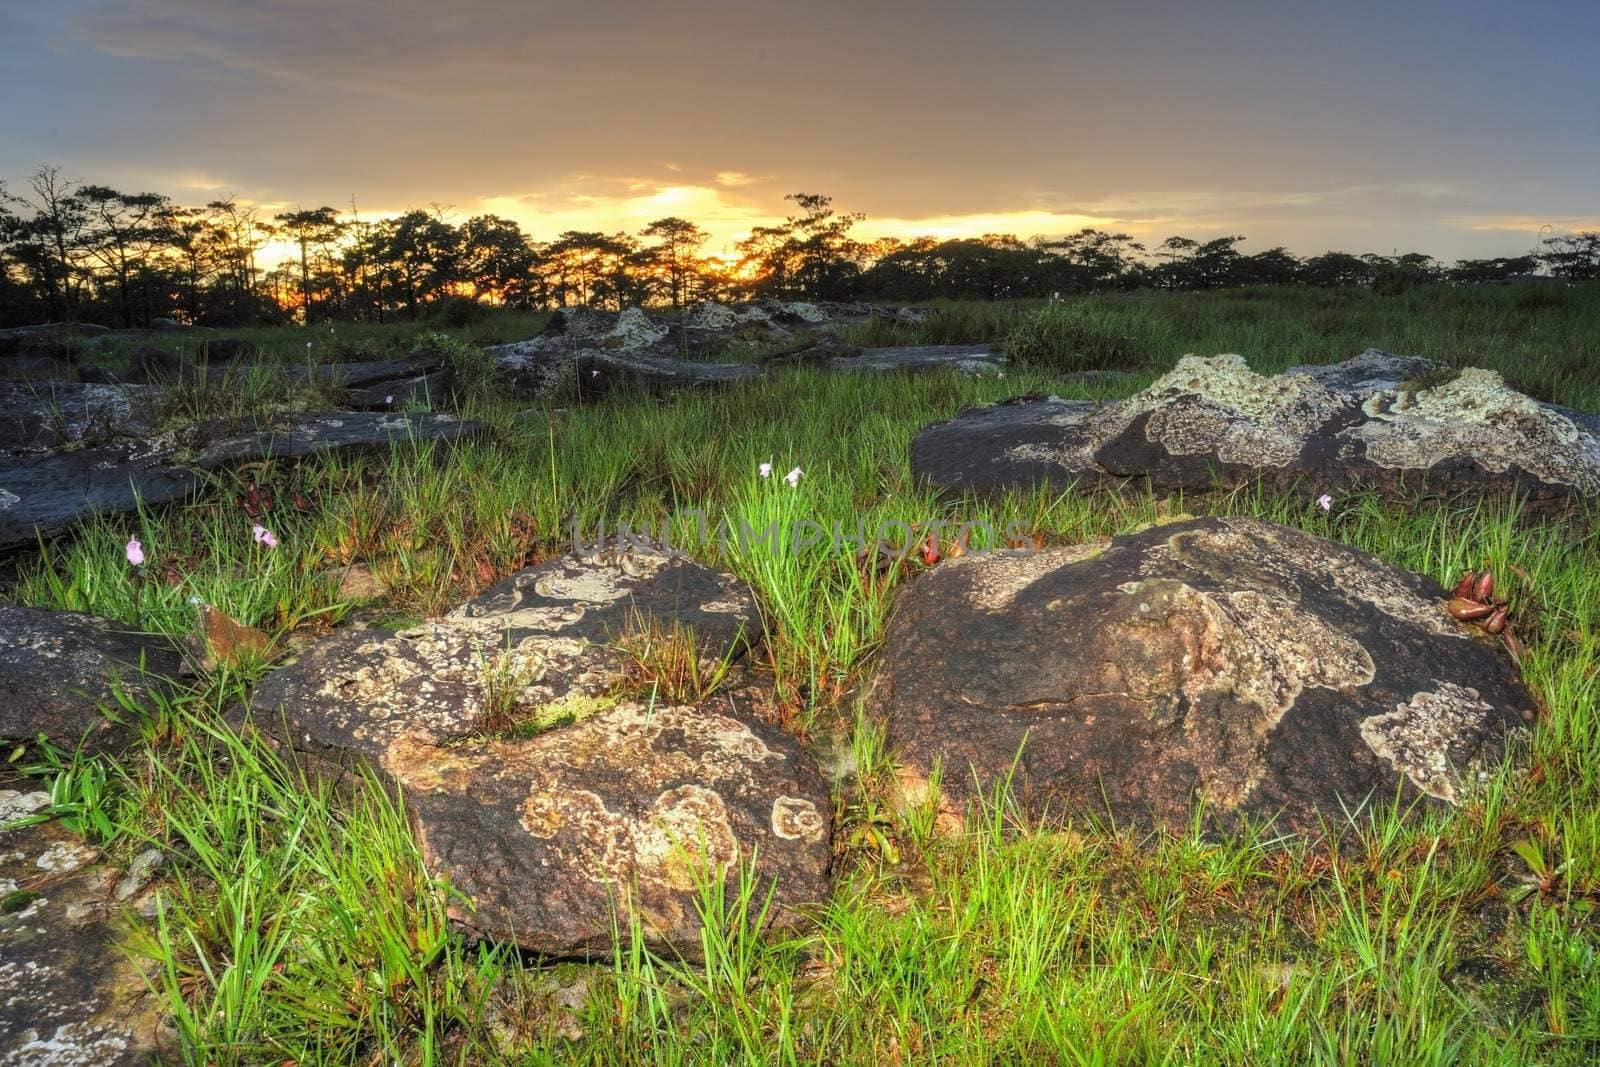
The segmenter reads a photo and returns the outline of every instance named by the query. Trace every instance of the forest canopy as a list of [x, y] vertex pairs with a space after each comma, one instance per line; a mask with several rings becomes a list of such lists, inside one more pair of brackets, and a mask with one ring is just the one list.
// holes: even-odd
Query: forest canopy
[[515, 221], [487, 213], [455, 221], [439, 207], [372, 219], [329, 206], [270, 213], [232, 198], [187, 206], [157, 192], [128, 192], [69, 179], [58, 167], [40, 167], [17, 186], [0, 182], [0, 326], [46, 321], [92, 321], [135, 327], [163, 318], [194, 324], [229, 325], [334, 319], [373, 321], [468, 313], [484, 304], [536, 309], [572, 305], [613, 308], [770, 296], [819, 300], [999, 300], [1135, 288], [1214, 289], [1251, 285], [1360, 286], [1396, 290], [1429, 280], [1481, 284], [1537, 274], [1572, 281], [1600, 279], [1600, 233], [1555, 234], [1527, 254], [1443, 263], [1421, 252], [1387, 255], [1333, 251], [1301, 258], [1280, 247], [1246, 253], [1243, 234], [1200, 240], [1176, 234], [1152, 245], [1125, 234], [1087, 228], [1061, 237], [894, 238], [860, 241], [852, 233], [864, 215], [836, 210], [829, 196], [799, 192], [788, 197], [792, 212], [781, 224], [757, 227], [727, 256], [705, 254], [708, 234], [692, 220], [667, 216], [637, 232], [567, 231], [548, 241], [533, 240]]

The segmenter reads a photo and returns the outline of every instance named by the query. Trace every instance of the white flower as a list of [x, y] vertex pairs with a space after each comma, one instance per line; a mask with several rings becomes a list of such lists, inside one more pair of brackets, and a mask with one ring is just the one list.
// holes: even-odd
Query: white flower
[[772, 462], [763, 462], [758, 465], [758, 475], [762, 478], [767, 478], [771, 476], [773, 468]]
[[312, 348], [312, 342], [308, 340], [305, 345], [308, 351]]
[[784, 479], [791, 487], [797, 486], [803, 474], [802, 469], [797, 466], [786, 475]]
[[386, 395], [385, 399], [385, 403], [389, 405], [393, 404], [395, 399], [393, 395]]
[[1327, 494], [1322, 494], [1316, 501], [1317, 505], [1325, 511], [1331, 511], [1333, 503], [1333, 498]]

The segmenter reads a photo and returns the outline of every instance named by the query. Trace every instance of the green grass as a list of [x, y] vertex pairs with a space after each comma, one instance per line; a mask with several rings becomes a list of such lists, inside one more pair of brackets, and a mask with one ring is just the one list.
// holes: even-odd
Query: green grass
[[[1366, 293], [1302, 322], [1326, 293], [1162, 295], [1078, 303], [1077, 341], [1052, 347], [1058, 327], [1045, 322], [1035, 365], [1002, 379], [834, 377], [803, 370], [723, 393], [612, 397], [605, 405], [526, 413], [480, 389], [472, 412], [497, 426], [494, 439], [453, 449], [403, 444], [386, 457], [257, 466], [196, 503], [91, 526], [19, 563], [12, 599], [92, 612], [172, 635], [193, 628], [193, 595], [270, 632], [314, 635], [358, 609], [338, 601], [332, 567], [367, 564], [390, 590], [379, 610], [401, 618], [433, 615], [523, 564], [565, 550], [575, 522], [583, 538], [669, 521], [674, 543], [751, 581], [769, 628], [766, 664], [796, 725], [819, 741], [836, 736], [838, 888], [798, 931], [763, 936], [717, 894], [703, 893], [706, 963], [654, 958], [630, 948], [589, 968], [547, 967], [505, 949], [468, 944], [443, 922], [449, 888], [428, 878], [396, 803], [370, 782], [343, 799], [303, 782], [261, 743], [219, 725], [252, 678], [224, 673], [152, 713], [143, 744], [121, 761], [17, 758], [53, 780], [59, 812], [123, 860], [155, 842], [174, 858], [160, 919], [142, 932], [177, 1029], [195, 1062], [973, 1063], [1585, 1063], [1600, 1053], [1600, 538], [1593, 511], [1537, 524], [1510, 503], [1466, 501], [1411, 507], [1351, 494], [1329, 511], [1249, 491], [1202, 502], [1124, 494], [1027, 493], [988, 502], [938, 501], [910, 481], [906, 448], [918, 427], [971, 403], [1032, 391], [1089, 395], [1054, 372], [1104, 362], [1150, 374], [1184, 351], [1243, 351], [1259, 369], [1347, 356], [1369, 345], [1543, 374], [1551, 396], [1580, 404], [1592, 393], [1560, 376], [1595, 305], [1586, 294], [1539, 314], [1543, 350], [1504, 340], [1521, 313], [1514, 290], [1490, 290], [1477, 306], [1447, 289], [1409, 314]], [[1407, 820], [1387, 806], [1330, 829], [1346, 846], [1326, 851], [1257, 831], [1226, 839], [1146, 833], [1089, 819], [1042, 829], [991, 803], [958, 837], [936, 835], [931, 810], [894, 811], [882, 734], [858, 709], [895, 591], [921, 563], [877, 567], [850, 545], [740, 545], [739, 527], [982, 520], [1068, 543], [1110, 535], [1183, 510], [1259, 515], [1331, 537], [1444, 581], [1491, 563], [1513, 601], [1528, 681], [1547, 710], [1527, 753], [1462, 810]], [[906, 341], [1012, 337], [1025, 310], [965, 305], [947, 309]], [[249, 484], [269, 492], [277, 550], [255, 544], [239, 498]], [[1113, 336], [1127, 318], [1131, 342], [1114, 357], [1094, 354], [1084, 337]], [[551, 982], [588, 982], [575, 1014], [553, 1003]], [[736, 533], [701, 543], [693, 510]], [[150, 561], [132, 570], [121, 548], [136, 533]]]

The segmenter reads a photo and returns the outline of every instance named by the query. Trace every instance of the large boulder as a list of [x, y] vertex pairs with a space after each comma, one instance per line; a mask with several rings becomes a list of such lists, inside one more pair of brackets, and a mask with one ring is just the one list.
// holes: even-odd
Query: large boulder
[[[141, 963], [115, 912], [117, 872], [100, 861], [95, 851], [56, 823], [8, 826], [18, 820], [37, 815], [49, 806], [48, 792], [0, 788], [0, 1007], [0, 1065], [124, 1065], [179, 1061], [176, 1036], [164, 1022], [163, 1003], [152, 989], [149, 964]], [[144, 903], [131, 898], [126, 902], [136, 908]]]
[[82, 742], [86, 749], [100, 751], [120, 747], [132, 739], [131, 721], [118, 698], [119, 693], [137, 705], [147, 705], [185, 670], [182, 651], [167, 638], [140, 633], [93, 615], [0, 604], [0, 738], [32, 740], [39, 736], [69, 748]]
[[1363, 484], [1387, 491], [1403, 487], [1436, 492], [1520, 492], [1539, 500], [1562, 500], [1600, 495], [1600, 440], [1590, 423], [1512, 390], [1491, 370], [1449, 368], [1372, 351], [1345, 363], [1270, 376], [1256, 375], [1239, 356], [1184, 357], [1172, 371], [1127, 400], [1098, 405], [1042, 397], [972, 410], [923, 429], [912, 445], [913, 472], [945, 491], [981, 491], [1045, 484], [1147, 483], [1159, 490], [1204, 490], [1258, 480], [1314, 494]]
[[1108, 813], [1120, 821], [1182, 827], [1199, 801], [1214, 826], [1275, 819], [1277, 828], [1312, 832], [1369, 802], [1457, 802], [1472, 792], [1477, 771], [1499, 759], [1508, 733], [1531, 721], [1536, 705], [1499, 640], [1455, 621], [1444, 611], [1448, 594], [1434, 582], [1305, 532], [1255, 520], [1207, 518], [1157, 526], [1098, 545], [965, 556], [940, 566], [912, 584], [895, 608], [872, 698], [915, 793], [940, 766], [945, 805], [955, 810], [1009, 780], [1015, 797], [1035, 814]]
[[521, 571], [442, 618], [393, 635], [356, 631], [326, 639], [259, 684], [253, 700], [256, 723], [281, 737], [297, 758], [324, 774], [362, 763], [403, 793], [428, 864], [467, 896], [455, 916], [468, 931], [555, 956], [603, 950], [612, 945], [614, 907], [639, 919], [652, 946], [693, 952], [698, 942], [694, 876], [700, 868], [753, 859], [763, 882], [776, 878], [778, 915], [826, 893], [829, 858], [828, 792], [815, 766], [791, 737], [753, 718], [727, 694], [684, 705], [624, 690], [631, 657], [618, 645], [631, 634], [680, 641], [708, 676], [759, 634], [761, 621], [749, 589], [732, 577], [652, 548], [634, 547], [552, 561]]

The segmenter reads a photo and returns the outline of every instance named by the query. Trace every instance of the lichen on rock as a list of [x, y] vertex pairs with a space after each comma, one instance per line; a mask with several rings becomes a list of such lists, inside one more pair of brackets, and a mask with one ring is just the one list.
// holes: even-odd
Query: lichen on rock
[[1159, 489], [1205, 491], [1258, 480], [1316, 495], [1348, 488], [1512, 492], [1550, 503], [1600, 495], [1600, 440], [1594, 423], [1573, 412], [1534, 400], [1510, 388], [1492, 371], [1467, 368], [1450, 376], [1433, 374], [1439, 365], [1370, 351], [1343, 364], [1256, 375], [1239, 355], [1184, 356], [1171, 371], [1134, 396], [1097, 407], [1046, 399], [1026, 399], [969, 411], [925, 428], [912, 443], [912, 463], [915, 474], [946, 490], [989, 490], [1050, 484], [1105, 485], [1134, 479]]
[[638, 919], [651, 945], [692, 953], [700, 941], [694, 901], [700, 877], [727, 878], [738, 864], [752, 861], [762, 879], [777, 878], [776, 917], [826, 892], [829, 861], [827, 792], [813, 763], [791, 737], [735, 713], [729, 697], [683, 706], [624, 699], [626, 657], [618, 649], [635, 627], [668, 627], [693, 636], [697, 655], [717, 662], [734, 656], [760, 631], [760, 620], [751, 590], [733, 577], [650, 546], [629, 545], [588, 557], [564, 557], [519, 572], [442, 617], [388, 636], [357, 632], [326, 639], [262, 682], [254, 699], [257, 718], [299, 755], [339, 765], [363, 761], [403, 794], [427, 863], [465, 897], [451, 913], [467, 931], [555, 955], [610, 951], [614, 929]]
[[[1449, 618], [1439, 586], [1325, 539], [1257, 520], [1206, 518], [1154, 526], [1080, 553], [1039, 553], [1026, 571], [1004, 556], [974, 556], [931, 571], [909, 587], [895, 606], [871, 699], [909, 780], [927, 783], [942, 768], [940, 808], [950, 811], [1007, 782], [1014, 799], [1035, 814], [1107, 813], [1119, 820], [1186, 826], [1198, 801], [1214, 826], [1242, 819], [1275, 820], [1281, 829], [1316, 832], [1324, 822], [1402, 787], [1412, 797], [1451, 800], [1445, 783], [1455, 767], [1497, 759], [1509, 730], [1518, 729], [1535, 704], [1502, 647]], [[1437, 710], [1452, 695], [1454, 715]]]

